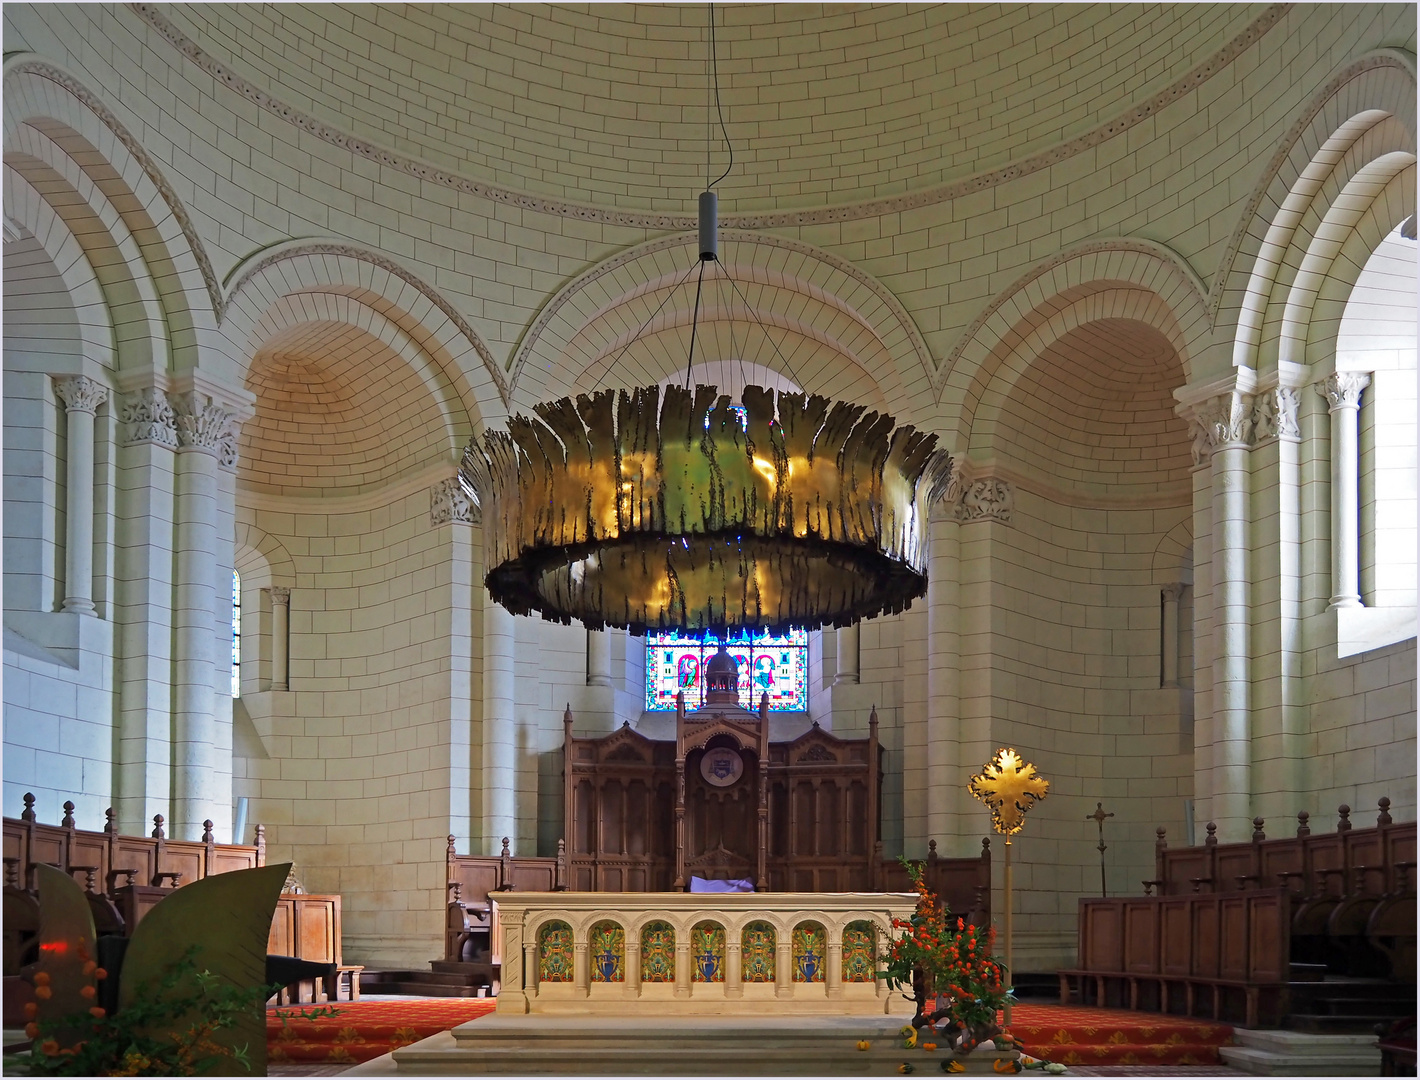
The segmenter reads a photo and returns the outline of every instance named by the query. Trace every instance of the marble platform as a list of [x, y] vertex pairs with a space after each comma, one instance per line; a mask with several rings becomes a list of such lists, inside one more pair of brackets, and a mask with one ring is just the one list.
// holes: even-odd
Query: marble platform
[[[905, 1062], [923, 1076], [943, 1076], [942, 1062], [952, 1056], [944, 1050], [904, 1049], [900, 1032], [905, 1020], [881, 1015], [819, 1017], [790, 1016], [779, 1019], [738, 1017], [666, 1018], [581, 1016], [557, 1017], [495, 1013], [348, 1070], [348, 1076], [429, 1075], [703, 1076], [708, 1075], [777, 1076], [896, 1076]], [[961, 1059], [965, 1076], [1013, 1072], [1005, 1064], [1015, 1053], [981, 1048]], [[867, 1051], [856, 1048], [863, 1038], [870, 1042]]]

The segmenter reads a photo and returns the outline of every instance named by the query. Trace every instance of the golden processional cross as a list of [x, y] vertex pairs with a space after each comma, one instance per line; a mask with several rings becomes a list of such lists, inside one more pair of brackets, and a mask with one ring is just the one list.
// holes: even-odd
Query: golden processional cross
[[[1005, 949], [1005, 963], [1009, 983], [1008, 990], [1013, 989], [1014, 978], [1012, 932], [1012, 891], [1011, 838], [1022, 830], [1026, 812], [1048, 794], [1049, 784], [1038, 772], [1034, 765], [1023, 760], [1014, 749], [1001, 748], [983, 768], [982, 772], [972, 777], [969, 786], [970, 793], [990, 808], [993, 827], [1005, 837], [1004, 927]], [[1005, 1025], [1010, 1026], [1011, 1008], [1009, 997], [1004, 1009]]]

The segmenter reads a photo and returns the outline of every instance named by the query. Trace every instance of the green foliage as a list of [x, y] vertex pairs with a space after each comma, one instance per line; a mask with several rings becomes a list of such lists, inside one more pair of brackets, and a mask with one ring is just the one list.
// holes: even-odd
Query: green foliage
[[[264, 1011], [264, 1002], [280, 987], [272, 986], [240, 987], [196, 965], [192, 947], [182, 957], [166, 966], [156, 984], [146, 982], [115, 1015], [102, 1015], [102, 1009], [38, 1023], [32, 1054], [7, 1059], [5, 1072], [34, 1076], [182, 1076], [220, 1074], [251, 1075], [265, 1074], [249, 1057], [250, 1045], [227, 1046], [213, 1037]], [[338, 1015], [338, 1009], [320, 1008], [301, 1013], [308, 1018]], [[83, 1031], [79, 1040], [65, 1046], [56, 1035]]]

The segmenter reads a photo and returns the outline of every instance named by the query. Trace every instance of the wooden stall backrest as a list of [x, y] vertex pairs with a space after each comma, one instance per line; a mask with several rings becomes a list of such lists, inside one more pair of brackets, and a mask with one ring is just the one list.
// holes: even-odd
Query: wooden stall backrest
[[1286, 888], [1183, 896], [1079, 899], [1078, 964], [1081, 971], [1133, 975], [1164, 975], [1227, 980], [1255, 984], [1274, 984], [1289, 981], [1291, 899]]
[[1381, 894], [1394, 891], [1403, 884], [1399, 865], [1416, 861], [1416, 823], [1393, 823], [1388, 812], [1389, 799], [1382, 799], [1376, 827], [1352, 828], [1349, 807], [1340, 806], [1337, 832], [1313, 836], [1306, 812], [1298, 816], [1297, 836], [1267, 839], [1262, 818], [1254, 819], [1254, 835], [1251, 841], [1219, 845], [1214, 837], [1215, 825], [1208, 823], [1208, 839], [1200, 847], [1168, 848], [1164, 828], [1157, 829], [1155, 880], [1145, 883], [1146, 892], [1155, 887], [1161, 896], [1248, 891], [1283, 884], [1297, 896], [1344, 895], [1354, 892]]
[[342, 964], [341, 947], [341, 897], [337, 895], [283, 893], [278, 899], [266, 951], [273, 955], [292, 956], [306, 960]]
[[207, 821], [203, 841], [177, 841], [166, 838], [161, 814], [154, 817], [155, 826], [149, 838], [118, 834], [113, 809], [107, 810], [107, 824], [102, 832], [83, 831], [75, 826], [72, 801], [64, 803], [65, 813], [60, 826], [37, 822], [33, 795], [27, 793], [21, 818], [3, 818], [4, 858], [15, 861], [19, 888], [31, 888], [32, 865], [45, 862], [69, 873], [87, 891], [113, 895], [126, 884], [173, 887], [215, 874], [265, 865], [264, 826], [257, 825], [257, 842], [254, 846], [216, 844]]
[[[981, 855], [973, 858], [944, 858], [937, 855], [936, 840], [929, 841], [928, 856], [922, 863], [924, 882], [953, 913], [968, 920], [973, 925], [984, 926], [990, 922], [991, 876], [990, 838], [983, 838]], [[879, 846], [875, 854], [877, 870], [874, 890], [885, 892], [910, 892], [913, 888], [908, 872], [897, 859], [883, 859]]]

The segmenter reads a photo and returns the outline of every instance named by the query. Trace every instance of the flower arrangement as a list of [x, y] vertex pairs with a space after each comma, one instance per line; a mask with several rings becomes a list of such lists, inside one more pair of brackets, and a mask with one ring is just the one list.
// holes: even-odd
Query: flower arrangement
[[[910, 990], [917, 1007], [911, 1026], [913, 1035], [910, 1045], [916, 1045], [916, 1028], [934, 1029], [939, 1021], [946, 1020], [946, 1041], [966, 1053], [999, 1032], [996, 1015], [1011, 997], [1003, 982], [1004, 968], [999, 958], [990, 954], [995, 941], [994, 927], [981, 932], [952, 915], [925, 884], [919, 865], [902, 859], [919, 898], [911, 919], [893, 919], [893, 929], [902, 933], [888, 945], [882, 976], [893, 989]], [[928, 1011], [928, 999], [934, 999], [932, 1011]]]

